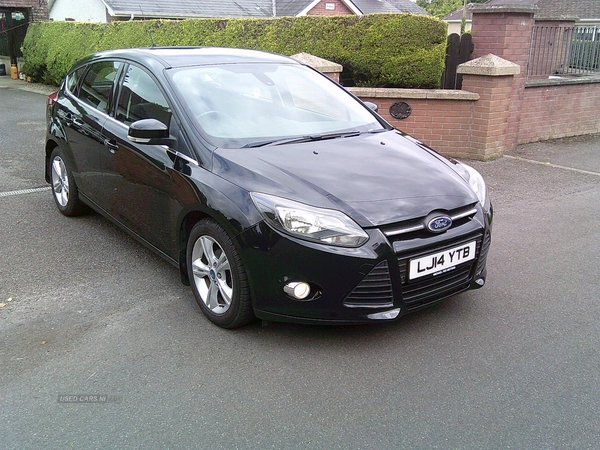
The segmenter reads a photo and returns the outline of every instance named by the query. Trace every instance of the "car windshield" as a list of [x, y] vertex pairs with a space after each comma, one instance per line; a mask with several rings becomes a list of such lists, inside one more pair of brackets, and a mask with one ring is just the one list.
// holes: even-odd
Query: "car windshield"
[[267, 145], [288, 142], [292, 139], [316, 139], [350, 135], [362, 132], [373, 132], [382, 131], [384, 127], [369, 110], [325, 77], [306, 67], [294, 64], [222, 64], [224, 65], [187, 67], [170, 71], [173, 83], [196, 121], [196, 125], [210, 142], [218, 147], [236, 148]]

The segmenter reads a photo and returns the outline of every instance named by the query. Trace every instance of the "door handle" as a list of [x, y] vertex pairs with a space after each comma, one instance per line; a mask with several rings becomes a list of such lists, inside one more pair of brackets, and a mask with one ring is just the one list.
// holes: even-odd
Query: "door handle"
[[105, 139], [104, 141], [104, 145], [108, 148], [110, 152], [114, 154], [119, 148], [119, 147], [116, 141], [114, 140]]
[[59, 112], [59, 115], [65, 122], [67, 126], [72, 126], [73, 124], [73, 115], [70, 113], [64, 113], [60, 114]]
[[84, 126], [84, 122], [81, 120], [77, 118], [71, 117], [71, 123], [76, 126], [78, 127], [82, 127]]

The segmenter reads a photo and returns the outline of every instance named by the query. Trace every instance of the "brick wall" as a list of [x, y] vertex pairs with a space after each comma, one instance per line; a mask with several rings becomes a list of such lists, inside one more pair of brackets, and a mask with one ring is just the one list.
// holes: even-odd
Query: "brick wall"
[[442, 154], [458, 157], [468, 158], [472, 156], [469, 142], [472, 130], [474, 109], [477, 102], [471, 101], [462, 101], [435, 99], [401, 99], [410, 105], [412, 110], [411, 116], [405, 119], [399, 120], [392, 117], [389, 112], [389, 108], [395, 100], [376, 102], [376, 99], [371, 99], [374, 103], [379, 103], [379, 111], [384, 118], [397, 128], [413, 136]]
[[[561, 80], [548, 80], [527, 82], [527, 68], [531, 47], [543, 51], [548, 50], [543, 46], [554, 49], [564, 43], [555, 37], [549, 40], [549, 35], [536, 40], [533, 32], [534, 26], [561, 26], [568, 29], [573, 27], [574, 21], [534, 21], [534, 10], [529, 7], [509, 6], [499, 8], [482, 4], [473, 6], [472, 36], [475, 46], [474, 59], [490, 52], [520, 66], [520, 73], [513, 77], [507, 116], [499, 111], [495, 114], [507, 122], [506, 128], [505, 151], [511, 150], [518, 144], [556, 138], [600, 132], [600, 80]], [[463, 81], [463, 89], [481, 92], [477, 87], [465, 86]]]
[[471, 32], [475, 46], [472, 57], [476, 58], [491, 53], [519, 65], [523, 68], [527, 65], [531, 35], [531, 31], [534, 21], [532, 12], [508, 12], [497, 14], [474, 12]]
[[[492, 7], [482, 4], [473, 16], [473, 41], [475, 45], [474, 60], [459, 66], [459, 73], [463, 74], [463, 91], [439, 90], [361, 88], [348, 88], [360, 98], [376, 104], [380, 115], [397, 128], [408, 133], [444, 155], [461, 158], [487, 160], [496, 158], [515, 148], [517, 144], [600, 132], [600, 77], [595, 78], [527, 80], [527, 67], [531, 42], [534, 9], [530, 7]], [[395, 119], [390, 112], [391, 105], [399, 101], [408, 103], [412, 114], [405, 119]]]
[[[349, 88], [349, 90], [363, 100], [375, 103], [378, 107], [378, 113], [394, 126], [400, 130], [409, 134], [444, 155], [472, 159], [483, 159], [476, 154], [477, 149], [471, 145], [474, 117], [479, 95], [470, 92], [447, 90], [391, 89]], [[390, 113], [390, 107], [396, 102], [406, 102], [412, 110], [410, 116], [405, 119], [395, 119]]]
[[[463, 73], [463, 91], [371, 88], [349, 88], [349, 90], [362, 99], [376, 104], [380, 115], [397, 128], [408, 133], [444, 155], [461, 158], [485, 160], [494, 159], [511, 150], [518, 144], [565, 137], [596, 133], [600, 132], [600, 77], [583, 79], [549, 79], [527, 83], [517, 104], [520, 119], [516, 124], [512, 122], [513, 100], [511, 96], [520, 68], [516, 65], [491, 55], [487, 55], [460, 66]], [[407, 102], [411, 109], [411, 115], [405, 119], [395, 119], [390, 112], [390, 107], [398, 101]], [[517, 125], [517, 137], [512, 137], [510, 127]]]
[[525, 86], [527, 66], [529, 55], [532, 31], [534, 9], [518, 9], [505, 8], [500, 11], [486, 8], [485, 4], [473, 11], [472, 29], [471, 33], [475, 47], [472, 57], [476, 58], [490, 53], [520, 66], [520, 74], [515, 76], [510, 94], [509, 113], [507, 117], [508, 125], [506, 129], [506, 148], [513, 148], [517, 145], [520, 125], [521, 100]]
[[600, 83], [569, 84], [566, 82], [556, 81], [556, 85], [527, 86], [523, 96], [519, 138], [519, 143], [524, 143], [600, 132]]
[[[340, 0], [322, 0], [306, 14], [308, 15], [344, 15], [355, 14]], [[333, 5], [333, 9], [327, 9], [327, 5]]]
[[[569, 81], [553, 80], [542, 86], [526, 86], [521, 103], [518, 140], [514, 146], [508, 134], [511, 113], [508, 105], [514, 77], [493, 77], [465, 75], [463, 85], [466, 91], [441, 91], [437, 93], [427, 90], [348, 88], [361, 99], [378, 105], [378, 113], [397, 128], [411, 135], [444, 155], [458, 158], [487, 160], [496, 158], [513, 149], [516, 144], [596, 133], [600, 132], [600, 82], [575, 84]], [[407, 102], [411, 108], [411, 116], [401, 120], [393, 118], [390, 113], [390, 106], [397, 101]]]
[[48, 20], [48, 0], [0, 0], [0, 7], [4, 8], [27, 9], [30, 15], [29, 19], [34, 22], [43, 21]]

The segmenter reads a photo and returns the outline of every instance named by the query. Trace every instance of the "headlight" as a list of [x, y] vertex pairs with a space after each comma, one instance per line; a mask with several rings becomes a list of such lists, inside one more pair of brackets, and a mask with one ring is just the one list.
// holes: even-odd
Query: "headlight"
[[314, 207], [290, 200], [265, 194], [252, 192], [251, 197], [254, 203], [263, 216], [273, 227], [299, 238], [335, 246], [348, 247], [359, 247], [369, 239], [367, 233], [351, 219], [340, 211]]
[[478, 199], [485, 211], [489, 210], [489, 202], [487, 188], [484, 180], [482, 176], [473, 168], [461, 162], [461, 166], [466, 170], [467, 177], [465, 178], [471, 188], [476, 195]]

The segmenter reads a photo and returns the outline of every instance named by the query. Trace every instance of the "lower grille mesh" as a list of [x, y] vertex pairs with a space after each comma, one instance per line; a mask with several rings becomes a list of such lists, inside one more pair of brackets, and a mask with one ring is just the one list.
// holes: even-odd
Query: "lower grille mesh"
[[[473, 273], [478, 273], [483, 270], [491, 239], [489, 233], [484, 236], [480, 233], [446, 242], [442, 245], [413, 253], [399, 255], [398, 264], [402, 287], [402, 297], [407, 310], [415, 310], [442, 299], [467, 290], [470, 286]], [[387, 261], [382, 261], [368, 273], [358, 286], [344, 299], [344, 306], [354, 308], [376, 308], [394, 306], [394, 297], [390, 273]], [[408, 281], [409, 260], [465, 244], [472, 241], [476, 242], [476, 258], [440, 275], [429, 275], [412, 281]], [[475, 262], [478, 262], [476, 270], [473, 270]]]
[[404, 302], [409, 310], [416, 309], [468, 289], [470, 284], [473, 265], [479, 256], [481, 249], [482, 238], [480, 234], [479, 237], [474, 237], [464, 240], [448, 243], [443, 247], [432, 249], [424, 254], [432, 253], [453, 247], [476, 239], [476, 259], [462, 265], [457, 266], [454, 270], [435, 276], [431, 275], [412, 281], [408, 281], [408, 274], [409, 260], [422, 255], [402, 255], [399, 261], [399, 266], [402, 282], [402, 294]]
[[387, 261], [383, 261], [374, 268], [369, 273], [363, 280], [345, 299], [344, 305], [350, 307], [378, 307], [391, 306], [393, 303], [393, 293], [388, 264]]
[[470, 282], [470, 275], [472, 264], [465, 264], [465, 266], [435, 277], [431, 279], [403, 286], [403, 298], [406, 305], [409, 310], [418, 308], [427, 304], [466, 290], [469, 286]]
[[481, 251], [479, 255], [478, 264], [476, 270], [476, 275], [480, 275], [483, 270], [485, 266], [488, 252], [490, 247], [491, 241], [491, 235], [488, 230], [485, 236], [481, 247]]

